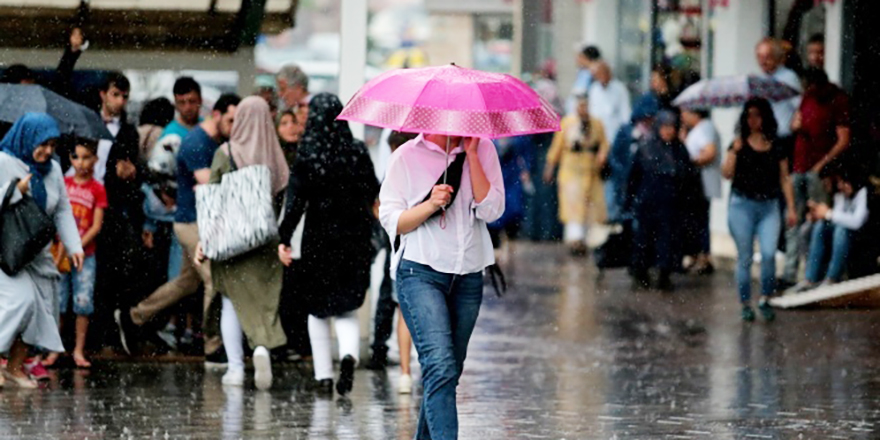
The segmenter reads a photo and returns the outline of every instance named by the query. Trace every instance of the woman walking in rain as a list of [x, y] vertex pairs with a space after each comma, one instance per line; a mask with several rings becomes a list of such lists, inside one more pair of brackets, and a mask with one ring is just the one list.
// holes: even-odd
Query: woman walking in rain
[[544, 173], [545, 182], [552, 182], [558, 164], [559, 167], [558, 185], [559, 197], [559, 218], [564, 226], [564, 242], [568, 244], [573, 255], [585, 255], [587, 251], [586, 242], [588, 224], [605, 222], [605, 213], [604, 192], [600, 172], [606, 162], [610, 148], [601, 122], [589, 114], [588, 99], [585, 95], [580, 95], [577, 104], [577, 112], [562, 119], [560, 131], [556, 133], [548, 155]]
[[729, 204], [728, 224], [737, 248], [737, 261], [736, 280], [742, 306], [741, 316], [744, 321], [754, 321], [755, 313], [751, 305], [751, 271], [754, 241], [758, 240], [761, 256], [761, 278], [762, 294], [758, 307], [766, 321], [773, 321], [775, 314], [767, 299], [775, 291], [775, 256], [782, 223], [779, 201], [780, 196], [784, 196], [786, 204], [786, 223], [790, 226], [797, 222], [792, 183], [790, 179], [788, 161], [784, 152], [776, 142], [777, 125], [770, 103], [764, 99], [756, 98], [747, 102], [740, 117], [739, 128], [740, 132], [729, 149], [722, 168], [723, 177], [732, 180], [732, 192]]
[[[211, 271], [214, 288], [222, 295], [221, 332], [228, 359], [228, 370], [222, 379], [224, 385], [241, 386], [244, 382], [244, 356], [242, 340], [242, 330], [247, 337], [250, 346], [254, 347], [253, 360], [255, 371], [255, 383], [258, 389], [269, 389], [273, 383], [269, 350], [286, 344], [287, 340], [280, 321], [278, 310], [283, 277], [283, 269], [275, 254], [276, 242], [228, 260], [211, 262]], [[263, 98], [252, 96], [242, 100], [237, 108], [229, 142], [217, 149], [211, 168], [210, 184], [220, 183], [224, 174], [249, 166], [264, 165], [270, 169], [272, 191], [275, 196], [276, 212], [280, 212], [283, 192], [287, 186], [290, 173], [282, 151], [268, 105]], [[201, 260], [203, 256], [199, 247], [196, 258]]]
[[[456, 439], [458, 434], [456, 390], [463, 368], [469, 341], [475, 326], [483, 295], [483, 270], [494, 263], [494, 254], [487, 224], [500, 218], [505, 209], [505, 193], [499, 160], [493, 143], [484, 139], [427, 134], [419, 136], [400, 147], [392, 156], [380, 194], [380, 221], [395, 245], [392, 271], [396, 271], [396, 281], [401, 310], [418, 352], [422, 371], [423, 397], [416, 439]], [[447, 169], [447, 151], [451, 162], [446, 180], [443, 175]]]
[[[24, 196], [31, 197], [53, 220], [58, 233], [75, 267], [81, 270], [84, 259], [83, 249], [64, 183], [60, 165], [51, 159], [60, 134], [56, 122], [47, 114], [29, 113], [18, 119], [0, 143], [0, 195], [6, 194], [11, 185], [16, 185], [9, 204], [19, 203]], [[9, 353], [7, 368], [0, 377], [0, 387], [7, 381], [21, 388], [36, 388], [37, 384], [29, 378], [23, 367], [29, 345], [60, 353], [64, 352], [55, 317], [56, 291], [60, 277], [47, 243], [45, 249], [17, 274], [11, 276], [0, 270], [0, 353]], [[11, 246], [8, 242], [0, 246]]]
[[295, 267], [294, 282], [295, 296], [308, 311], [308, 331], [311, 344], [315, 377], [320, 392], [333, 393], [333, 368], [330, 326], [333, 318], [339, 344], [341, 369], [336, 391], [343, 396], [351, 391], [360, 349], [359, 323], [356, 312], [363, 304], [369, 284], [372, 252], [371, 225], [375, 218], [372, 210], [379, 188], [370, 157], [364, 145], [354, 139], [347, 122], [335, 120], [344, 107], [336, 96], [322, 92], [310, 100], [305, 135], [300, 144], [291, 176], [284, 219], [280, 229], [282, 242], [277, 255], [286, 266], [293, 262], [289, 244], [295, 229], [305, 213], [305, 219], [300, 260]]

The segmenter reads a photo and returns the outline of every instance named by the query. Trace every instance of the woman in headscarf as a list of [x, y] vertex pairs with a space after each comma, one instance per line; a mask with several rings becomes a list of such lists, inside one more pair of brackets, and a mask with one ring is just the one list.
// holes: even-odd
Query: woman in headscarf
[[287, 246], [301, 217], [306, 213], [301, 256], [295, 277], [296, 297], [302, 300], [310, 315], [308, 324], [316, 379], [319, 391], [332, 393], [333, 377], [330, 331], [330, 318], [334, 318], [341, 359], [340, 376], [335, 389], [341, 394], [347, 394], [352, 389], [354, 370], [358, 361], [360, 334], [356, 311], [362, 306], [369, 285], [372, 251], [371, 235], [373, 218], [372, 208], [380, 189], [365, 145], [354, 139], [347, 123], [335, 120], [344, 107], [336, 96], [322, 92], [311, 99], [304, 138], [301, 142], [288, 190], [286, 211], [280, 230], [283, 245], [279, 247], [279, 256], [286, 266], [291, 263], [291, 249]]
[[603, 223], [606, 217], [603, 187], [600, 172], [607, 160], [610, 147], [601, 121], [590, 115], [587, 95], [578, 96], [577, 112], [562, 119], [560, 131], [556, 133], [548, 155], [544, 173], [545, 182], [552, 182], [558, 164], [559, 218], [564, 226], [564, 241], [569, 245], [573, 255], [585, 255], [587, 250], [586, 243], [587, 226], [591, 223]]
[[679, 138], [679, 119], [675, 113], [663, 110], [657, 115], [654, 134], [650, 140], [642, 144], [635, 155], [627, 187], [628, 193], [626, 203], [627, 211], [633, 213], [635, 222], [633, 247], [632, 274], [636, 288], [644, 288], [649, 286], [648, 270], [653, 267], [659, 268], [658, 288], [662, 290], [672, 290], [670, 274], [681, 261], [676, 239], [676, 228], [684, 208], [694, 204], [704, 196], [699, 172], [690, 160], [687, 150]]
[[[283, 276], [283, 269], [276, 256], [276, 242], [237, 257], [223, 261], [211, 261], [212, 278], [215, 290], [222, 295], [221, 333], [228, 359], [228, 370], [223, 379], [224, 385], [241, 386], [244, 381], [244, 355], [241, 336], [243, 331], [254, 350], [255, 383], [258, 389], [267, 389], [271, 387], [272, 375], [269, 350], [284, 345], [287, 341], [278, 313]], [[280, 212], [284, 190], [287, 186], [290, 172], [282, 151], [268, 105], [262, 97], [252, 96], [242, 100], [237, 108], [229, 141], [217, 149], [211, 168], [210, 184], [220, 183], [224, 175], [234, 170], [257, 165], [267, 166], [270, 170], [272, 191], [275, 196], [276, 212]]]
[[277, 131], [281, 147], [289, 166], [293, 167], [295, 160], [299, 143], [302, 136], [304, 124], [298, 121], [296, 114], [293, 110], [288, 109], [282, 112], [278, 121]]
[[[54, 221], [58, 233], [77, 270], [82, 267], [84, 256], [80, 238], [65, 187], [60, 165], [51, 159], [60, 133], [56, 123], [49, 115], [42, 113], [29, 113], [18, 119], [0, 143], [0, 196], [5, 195], [10, 185], [17, 185], [9, 204], [17, 204], [26, 195], [32, 198]], [[64, 352], [55, 317], [56, 291], [60, 277], [47, 243], [46, 248], [30, 263], [13, 277], [0, 270], [0, 353], [8, 353], [8, 365], [0, 379], [0, 386], [8, 379], [10, 383], [22, 388], [33, 388], [37, 386], [22, 368], [29, 346], [35, 346], [54, 352]]]

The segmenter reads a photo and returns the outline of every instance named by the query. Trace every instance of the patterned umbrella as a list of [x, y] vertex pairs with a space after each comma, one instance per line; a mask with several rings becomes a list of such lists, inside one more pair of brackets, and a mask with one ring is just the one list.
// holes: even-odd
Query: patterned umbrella
[[393, 70], [379, 76], [363, 86], [342, 111], [338, 119], [407, 132], [491, 138], [499, 138], [556, 131], [560, 129], [559, 118], [553, 107], [523, 82], [509, 75], [486, 72], [449, 65], [448, 66]]
[[714, 107], [732, 107], [741, 105], [752, 98], [764, 98], [772, 102], [787, 100], [800, 95], [800, 91], [771, 77], [756, 75], [742, 75], [707, 79], [699, 81], [686, 89], [673, 101], [673, 105], [691, 109], [708, 109]]

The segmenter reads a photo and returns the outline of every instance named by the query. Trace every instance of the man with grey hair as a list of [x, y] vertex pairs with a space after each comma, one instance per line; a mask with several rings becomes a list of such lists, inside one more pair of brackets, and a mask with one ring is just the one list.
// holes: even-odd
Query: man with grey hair
[[276, 77], [279, 95], [284, 102], [287, 108], [295, 108], [304, 105], [308, 106], [308, 101], [311, 96], [308, 90], [309, 78], [301, 68], [294, 64], [288, 64], [281, 68]]

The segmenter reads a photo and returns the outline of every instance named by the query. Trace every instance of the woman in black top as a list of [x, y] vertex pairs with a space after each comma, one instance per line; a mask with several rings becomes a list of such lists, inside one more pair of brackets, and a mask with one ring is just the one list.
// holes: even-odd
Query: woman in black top
[[729, 150], [723, 165], [722, 172], [725, 178], [732, 179], [732, 189], [728, 217], [729, 228], [737, 246], [738, 257], [736, 279], [742, 305], [742, 320], [753, 321], [756, 316], [751, 306], [751, 270], [754, 239], [758, 239], [761, 255], [761, 274], [762, 296], [758, 307], [767, 321], [772, 321], [776, 316], [766, 299], [775, 291], [775, 254], [782, 225], [779, 198], [784, 196], [786, 204], [786, 222], [790, 227], [796, 220], [792, 183], [790, 179], [787, 157], [776, 143], [777, 124], [768, 101], [759, 98], [747, 101], [740, 119], [740, 133]]

